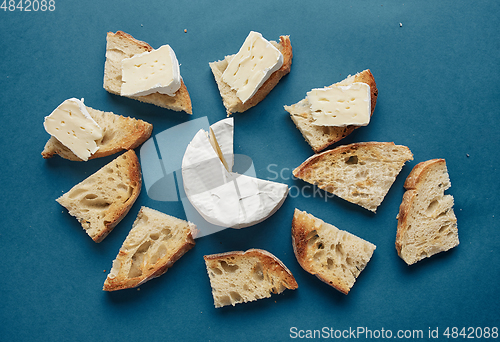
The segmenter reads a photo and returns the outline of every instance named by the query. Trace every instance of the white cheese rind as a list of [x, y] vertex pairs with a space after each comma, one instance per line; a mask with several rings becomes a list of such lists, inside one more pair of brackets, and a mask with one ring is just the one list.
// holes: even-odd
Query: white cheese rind
[[[273, 182], [231, 172], [226, 169], [213, 148], [205, 131], [201, 129], [195, 136], [187, 148], [182, 163], [182, 175], [185, 193], [187, 197], [193, 206], [205, 220], [212, 224], [228, 228], [242, 228], [254, 225], [264, 220], [276, 212], [284, 201], [288, 193], [288, 186], [285, 184]], [[216, 138], [224, 141], [232, 138], [233, 130], [219, 130], [221, 122], [211, 126], [213, 131], [226, 132]]]
[[236, 90], [237, 97], [244, 103], [250, 99], [268, 78], [283, 65], [283, 56], [279, 50], [257, 32], [251, 31], [245, 40], [239, 51], [230, 61], [226, 69], [222, 75], [222, 80], [234, 90]]
[[96, 140], [103, 138], [103, 130], [93, 119], [88, 112], [82, 100], [71, 98], [61, 104], [48, 116], [44, 120], [44, 126], [45, 130], [73, 152], [77, 157], [85, 161], [98, 150]]
[[313, 89], [307, 93], [307, 98], [310, 105], [311, 113], [313, 120], [312, 124], [319, 126], [335, 126], [344, 127], [349, 125], [364, 126], [369, 124], [371, 113], [371, 94], [369, 85], [361, 82], [356, 82], [346, 86], [335, 85], [319, 89]]
[[178, 61], [172, 48], [168, 45], [164, 45], [157, 49], [136, 55], [122, 60], [122, 77], [121, 96], [143, 96], [158, 92], [159, 93], [174, 96], [181, 85], [180, 69]]

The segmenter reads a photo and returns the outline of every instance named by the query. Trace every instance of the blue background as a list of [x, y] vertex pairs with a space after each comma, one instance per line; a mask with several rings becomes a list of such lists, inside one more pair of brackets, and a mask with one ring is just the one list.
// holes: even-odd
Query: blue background
[[[0, 232], [0, 339], [7, 341], [49, 340], [53, 341], [130, 340], [165, 341], [182, 340], [209, 341], [289, 340], [291, 329], [344, 329], [363, 327], [373, 330], [422, 330], [427, 337], [429, 328], [439, 327], [440, 339], [446, 327], [499, 326], [499, 176], [498, 165], [500, 97], [498, 82], [500, 76], [499, 1], [214, 1], [56, 1], [56, 11], [34, 12], [0, 10], [0, 100], [2, 152], [0, 167], [2, 222]], [[68, 97], [84, 98], [88, 106], [152, 122], [154, 135], [187, 120], [207, 116], [212, 123], [224, 118], [226, 113], [208, 64], [236, 52], [251, 29], [262, 33], [267, 39], [276, 40], [282, 35], [290, 35], [294, 56], [291, 71], [257, 107], [235, 116], [235, 152], [252, 157], [258, 178], [273, 179], [276, 170], [282, 174], [277, 180], [288, 184], [292, 191], [280, 210], [265, 222], [243, 230], [227, 230], [203, 238], [163, 276], [134, 289], [108, 293], [101, 291], [106, 275], [142, 204], [185, 219], [181, 202], [155, 202], [143, 191], [128, 215], [102, 243], [96, 245], [55, 199], [116, 156], [78, 163], [56, 157], [45, 161], [40, 154], [49, 135], [43, 130], [43, 118]], [[327, 86], [369, 67], [380, 91], [372, 121], [336, 145], [364, 141], [390, 141], [410, 147], [415, 159], [406, 164], [376, 214], [337, 198], [312, 197], [302, 181], [291, 179], [291, 171], [313, 153], [282, 106], [299, 102], [311, 88]], [[454, 196], [460, 246], [408, 267], [398, 256], [394, 247], [398, 210], [404, 190], [403, 182], [415, 164], [433, 158], [446, 158], [452, 185], [448, 193]], [[169, 43], [175, 51], [193, 104], [193, 117], [106, 93], [102, 86], [107, 32], [122, 30], [156, 48]], [[294, 207], [298, 208], [378, 245], [374, 255], [347, 297], [302, 270], [292, 251], [290, 229]], [[295, 276], [300, 288], [263, 300], [215, 310], [202, 255], [250, 248], [264, 248], [280, 258]]]

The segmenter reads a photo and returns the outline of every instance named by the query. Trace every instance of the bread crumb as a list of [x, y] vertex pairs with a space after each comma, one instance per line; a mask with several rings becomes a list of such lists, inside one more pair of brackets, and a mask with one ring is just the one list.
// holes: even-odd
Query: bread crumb
[[467, 158], [471, 156], [467, 153], [466, 156]]
[[106, 270], [103, 270], [103, 273], [106, 273]]
[[398, 25], [401, 27], [404, 25], [401, 23]]
[[187, 29], [184, 29], [184, 33], [187, 33]]
[[140, 288], [137, 288], [137, 291], [140, 291]]

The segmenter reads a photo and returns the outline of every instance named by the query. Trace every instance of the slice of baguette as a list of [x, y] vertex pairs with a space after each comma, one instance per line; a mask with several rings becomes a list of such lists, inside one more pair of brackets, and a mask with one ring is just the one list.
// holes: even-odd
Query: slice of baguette
[[457, 221], [453, 209], [454, 200], [452, 196], [443, 194], [451, 185], [445, 159], [433, 159], [417, 164], [407, 178], [404, 185], [406, 191], [399, 209], [396, 242], [396, 248], [399, 256], [409, 265], [413, 264], [425, 258], [450, 249], [459, 244]]
[[222, 75], [234, 55], [225, 56], [225, 59], [215, 62], [209, 63], [228, 115], [238, 112], [243, 112], [256, 105], [263, 100], [276, 85], [277, 85], [281, 78], [290, 72], [291, 68], [293, 54], [289, 36], [280, 36], [280, 42], [270, 41], [283, 55], [283, 64], [281, 68], [276, 71], [269, 77], [249, 100], [244, 103], [236, 96], [236, 90], [231, 89], [231, 87], [222, 80]]
[[193, 223], [179, 219], [147, 207], [142, 206], [135, 221], [116, 258], [113, 262], [113, 266], [104, 283], [103, 291], [112, 291], [136, 287], [150, 280], [163, 274], [181, 257], [195, 245], [196, 227]]
[[[109, 92], [113, 94], [120, 95], [121, 91], [122, 79], [121, 63], [123, 59], [128, 58], [141, 53], [154, 50], [150, 45], [142, 41], [137, 40], [130, 35], [122, 31], [118, 31], [115, 33], [109, 31], [107, 34], [106, 57], [103, 87]], [[126, 96], [128, 97], [143, 102], [152, 104], [161, 107], [176, 111], [183, 111], [192, 115], [192, 106], [190, 97], [186, 86], [181, 77], [181, 87], [173, 97], [165, 94], [155, 93], [144, 96]]]
[[292, 243], [294, 252], [299, 263], [304, 270], [316, 276], [321, 280], [344, 294], [348, 294], [356, 280], [371, 258], [376, 246], [346, 231], [341, 230], [336, 227], [321, 220], [306, 212], [295, 209], [292, 225]]
[[270, 297], [272, 293], [278, 294], [282, 292], [286, 289], [297, 289], [298, 286], [292, 274], [280, 260], [270, 253], [264, 250], [258, 249], [250, 249], [245, 252], [239, 251], [208, 255], [204, 256], [204, 258], [210, 280], [214, 302], [216, 308], [248, 302]]
[[311, 156], [293, 171], [293, 175], [326, 191], [371, 211], [375, 213], [406, 161], [413, 160], [413, 155], [407, 146], [396, 145], [392, 142], [366, 142], [346, 145]]
[[76, 217], [89, 236], [96, 242], [101, 242], [126, 215], [139, 195], [142, 184], [140, 165], [134, 150], [129, 150], [118, 157], [84, 180], [60, 197], [56, 201], [67, 209], [70, 215]]
[[[290, 113], [291, 118], [305, 139], [315, 152], [318, 153], [334, 143], [339, 141], [348, 135], [352, 133], [355, 129], [361, 127], [351, 125], [346, 127], [322, 126], [313, 125], [313, 118], [311, 113], [310, 104], [307, 98], [305, 98], [294, 105], [284, 106], [285, 110]], [[373, 115], [377, 100], [378, 94], [378, 90], [373, 76], [370, 70], [368, 69], [353, 76], [348, 77], [342, 81], [331, 86], [344, 86], [349, 85], [355, 82], [361, 82], [369, 85], [371, 92], [371, 115]]]
[[[114, 154], [123, 150], [134, 149], [140, 145], [150, 137], [153, 127], [150, 123], [140, 120], [115, 114], [111, 112], [103, 112], [86, 106], [90, 115], [94, 120], [103, 130], [103, 137], [96, 142], [99, 148], [89, 159], [104, 157]], [[57, 155], [63, 158], [75, 161], [83, 161], [73, 153], [73, 152], [53, 136], [47, 142], [42, 153], [43, 158], [47, 159]]]

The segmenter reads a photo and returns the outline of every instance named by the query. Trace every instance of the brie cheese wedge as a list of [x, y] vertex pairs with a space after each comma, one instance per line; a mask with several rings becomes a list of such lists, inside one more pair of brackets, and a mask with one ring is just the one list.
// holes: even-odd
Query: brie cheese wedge
[[369, 84], [360, 82], [356, 82], [346, 86], [336, 85], [319, 89], [313, 89], [307, 93], [307, 98], [310, 104], [311, 112], [313, 120], [312, 124], [318, 126], [331, 126], [344, 127], [349, 125], [362, 126], [368, 125], [370, 121], [371, 111], [371, 93]]
[[[225, 166], [221, 156], [212, 145], [209, 134], [203, 130], [199, 130], [187, 148], [182, 161], [182, 175], [185, 194], [193, 206], [205, 220], [212, 224], [228, 228], [242, 228], [254, 225], [268, 218], [278, 210], [284, 201], [288, 193], [288, 185], [242, 175], [232, 172], [230, 168]], [[227, 166], [232, 165], [233, 155], [232, 147], [233, 139], [233, 118], [228, 118], [218, 122], [210, 127], [215, 136], [212, 140], [220, 143], [219, 148], [225, 160]]]
[[88, 112], [82, 100], [71, 98], [61, 104], [48, 116], [44, 120], [44, 126], [45, 130], [73, 152], [77, 157], [85, 161], [99, 149], [96, 142], [103, 137], [103, 130], [94, 120]]
[[276, 71], [282, 67], [284, 58], [281, 52], [268, 41], [258, 32], [251, 31], [245, 40], [238, 53], [232, 58], [222, 76], [222, 80], [234, 90], [236, 90], [236, 96], [244, 103], [253, 96], [266, 80]]
[[122, 77], [121, 96], [143, 96], [158, 92], [170, 96], [175, 96], [176, 91], [181, 87], [181, 80], [179, 63], [173, 50], [169, 45], [164, 45], [155, 50], [145, 52], [122, 60]]

